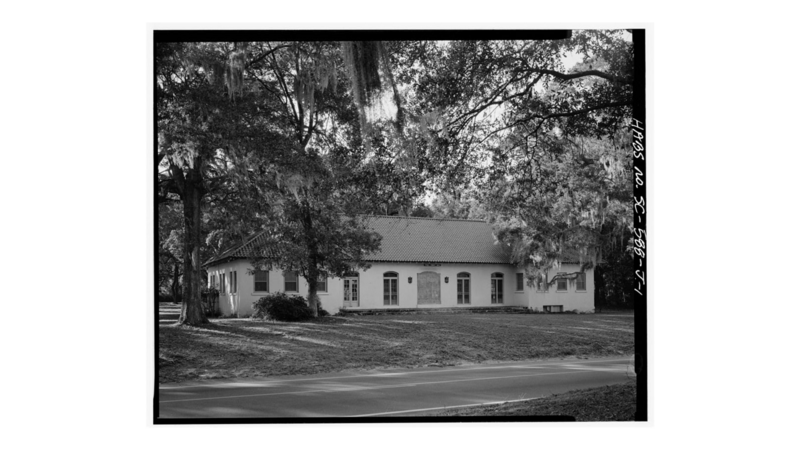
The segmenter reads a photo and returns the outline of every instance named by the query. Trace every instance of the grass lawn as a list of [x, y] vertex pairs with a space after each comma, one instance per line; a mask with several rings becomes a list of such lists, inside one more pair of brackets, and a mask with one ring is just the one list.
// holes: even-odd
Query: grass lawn
[[554, 358], [571, 356], [582, 357], [630, 355], [634, 350], [633, 314], [483, 314], [437, 314], [328, 317], [308, 322], [286, 323], [244, 319], [212, 319], [211, 324], [200, 327], [174, 326], [179, 310], [177, 305], [161, 304], [159, 330], [159, 382], [176, 382], [195, 379], [273, 376], [387, 368], [400, 368]]
[[528, 401], [486, 406], [447, 410], [428, 415], [437, 416], [532, 416], [565, 415], [575, 417], [577, 421], [635, 421], [636, 401], [636, 382], [633, 380], [626, 383], [595, 388], [576, 390]]

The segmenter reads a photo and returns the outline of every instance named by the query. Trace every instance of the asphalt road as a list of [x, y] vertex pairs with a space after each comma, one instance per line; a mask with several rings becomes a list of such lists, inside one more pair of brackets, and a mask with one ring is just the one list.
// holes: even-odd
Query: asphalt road
[[373, 417], [416, 416], [445, 408], [530, 399], [576, 389], [596, 387], [624, 382], [633, 376], [632, 357], [618, 357], [602, 359], [573, 359], [462, 366], [311, 375], [216, 381], [189, 382], [178, 384], [163, 384], [159, 386], [159, 417], [165, 418]]

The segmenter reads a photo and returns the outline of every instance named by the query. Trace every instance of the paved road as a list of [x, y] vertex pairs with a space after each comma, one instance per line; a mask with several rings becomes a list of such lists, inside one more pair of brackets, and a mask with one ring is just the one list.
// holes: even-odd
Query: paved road
[[190, 382], [179, 384], [162, 384], [159, 388], [159, 409], [161, 418], [235, 418], [258, 417], [344, 417], [414, 416], [444, 408], [536, 398], [575, 389], [601, 386], [623, 382], [633, 376], [632, 357], [581, 360], [577, 359], [520, 362], [438, 368], [404, 369], [323, 375], [275, 377], [226, 381]]

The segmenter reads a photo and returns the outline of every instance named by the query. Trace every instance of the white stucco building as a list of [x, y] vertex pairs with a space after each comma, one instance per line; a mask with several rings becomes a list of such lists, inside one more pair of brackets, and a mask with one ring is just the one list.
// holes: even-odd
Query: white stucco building
[[[580, 263], [564, 261], [559, 268], [548, 273], [549, 285], [529, 286], [522, 269], [511, 264], [502, 245], [495, 242], [490, 225], [482, 221], [388, 216], [375, 216], [369, 218], [369, 226], [383, 237], [380, 251], [365, 258], [371, 265], [370, 269], [357, 271], [344, 278], [327, 278], [318, 282], [318, 293], [322, 308], [333, 314], [342, 309], [349, 310], [435, 308], [502, 307], [514, 306], [553, 312], [569, 311], [592, 312], [594, 308], [594, 289], [593, 268], [580, 273]], [[283, 292], [304, 296], [308, 295], [308, 282], [297, 274], [278, 269], [254, 272], [249, 262], [256, 236], [243, 244], [227, 251], [206, 263], [210, 283], [220, 290], [220, 308], [223, 315], [245, 317], [253, 313], [252, 303], [270, 292]]]

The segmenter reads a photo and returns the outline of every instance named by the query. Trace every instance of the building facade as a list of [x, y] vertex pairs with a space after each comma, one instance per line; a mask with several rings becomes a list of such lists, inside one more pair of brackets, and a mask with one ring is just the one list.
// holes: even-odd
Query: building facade
[[[563, 262], [560, 267], [548, 274], [549, 283], [543, 282], [532, 284], [525, 277], [524, 270], [509, 263], [507, 252], [500, 243], [496, 243], [490, 226], [483, 221], [385, 216], [369, 217], [369, 226], [383, 237], [381, 250], [365, 259], [372, 265], [368, 269], [355, 271], [342, 278], [325, 278], [317, 281], [318, 294], [322, 308], [332, 314], [343, 310], [455, 308], [516, 306], [551, 312], [577, 311], [592, 312], [594, 308], [594, 289], [593, 268], [581, 272], [579, 262]], [[207, 264], [209, 284], [220, 290], [220, 309], [224, 316], [246, 317], [253, 313], [252, 303], [269, 293], [282, 292], [307, 297], [309, 282], [296, 273], [279, 269], [253, 271], [249, 261], [252, 244], [252, 240], [214, 259]]]

